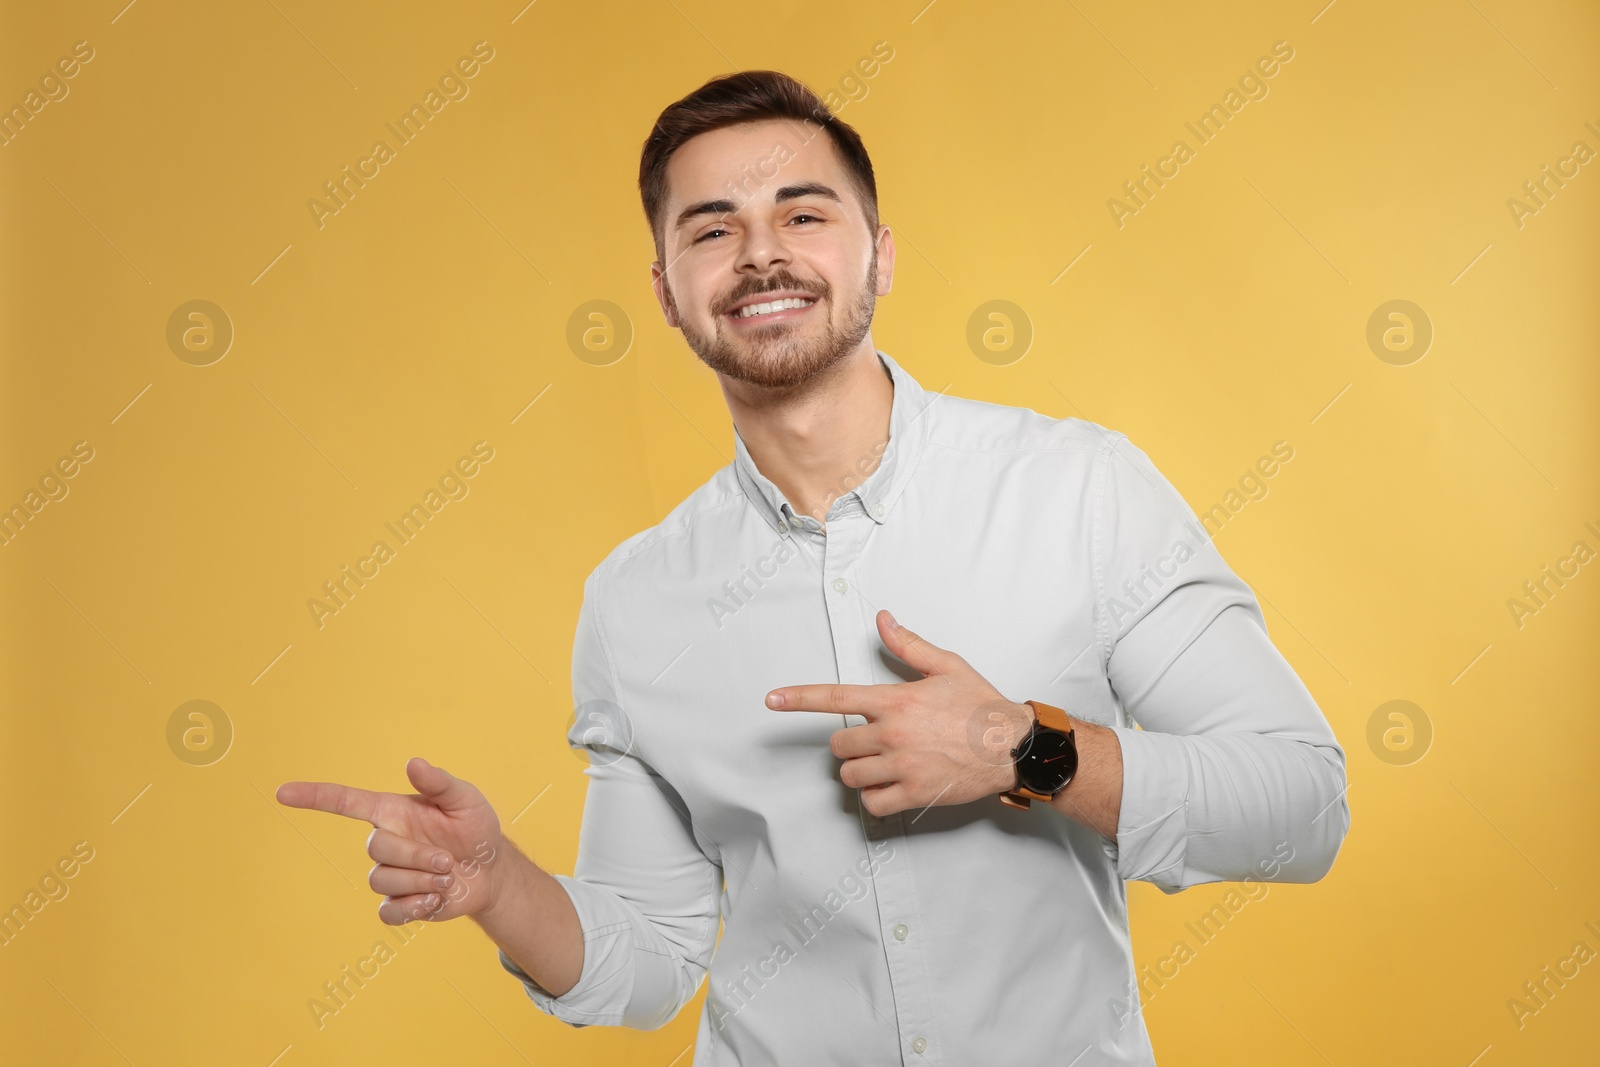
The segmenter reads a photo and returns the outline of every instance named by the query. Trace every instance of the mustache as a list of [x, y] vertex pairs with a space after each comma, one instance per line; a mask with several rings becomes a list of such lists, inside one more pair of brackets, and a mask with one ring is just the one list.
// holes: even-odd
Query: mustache
[[766, 293], [788, 290], [802, 293], [819, 300], [827, 296], [829, 288], [825, 283], [820, 286], [811, 285], [791, 276], [779, 275], [768, 279], [763, 283], [741, 284], [718, 305], [718, 314], [725, 314], [750, 298]]

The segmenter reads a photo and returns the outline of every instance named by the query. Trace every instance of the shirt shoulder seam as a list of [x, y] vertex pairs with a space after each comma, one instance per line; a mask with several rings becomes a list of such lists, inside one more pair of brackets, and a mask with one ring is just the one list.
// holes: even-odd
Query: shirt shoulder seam
[[622, 704], [623, 695], [619, 676], [614, 664], [610, 641], [605, 629], [603, 611], [603, 594], [606, 574], [596, 571], [593, 593], [593, 607], [596, 633], [599, 640], [606, 669], [617, 708], [627, 714]]
[[722, 508], [732, 501], [744, 499], [743, 487], [736, 485], [720, 497], [699, 507], [683, 517], [670, 529], [663, 529], [661, 522], [636, 534], [637, 542], [625, 551], [611, 555], [600, 564], [601, 569], [613, 568], [662, 543], [665, 539], [681, 536], [691, 529], [695, 521], [707, 512]]
[[1112, 648], [1106, 592], [1106, 568], [1105, 503], [1110, 475], [1111, 455], [1124, 433], [1101, 428], [1106, 437], [1099, 450], [1099, 459], [1094, 473], [1091, 548], [1092, 571], [1094, 586], [1094, 626], [1100, 641], [1100, 653], [1102, 674], [1108, 672]]

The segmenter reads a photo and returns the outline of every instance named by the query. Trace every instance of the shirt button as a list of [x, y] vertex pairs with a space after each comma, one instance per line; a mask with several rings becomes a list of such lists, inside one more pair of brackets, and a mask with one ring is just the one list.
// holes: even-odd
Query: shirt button
[[883, 517], [885, 509], [883, 504], [880, 503], [875, 505], [873, 510], [874, 516]]
[[923, 1037], [919, 1036], [914, 1038], [911, 1043], [911, 1047], [914, 1052], [920, 1054], [924, 1052], [927, 1046], [927, 1042]]
[[842, 578], [834, 579], [833, 586], [838, 593], [843, 594], [847, 592], [848, 588], [848, 583]]
[[894, 925], [892, 933], [896, 939], [902, 941], [906, 940], [909, 932], [908, 928], [904, 923]]

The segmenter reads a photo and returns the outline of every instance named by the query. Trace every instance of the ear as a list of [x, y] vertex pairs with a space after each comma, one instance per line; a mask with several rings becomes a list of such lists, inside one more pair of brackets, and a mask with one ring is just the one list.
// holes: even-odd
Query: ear
[[674, 328], [681, 328], [681, 324], [673, 310], [672, 301], [669, 297], [668, 283], [662, 265], [659, 261], [655, 261], [650, 264], [651, 278], [651, 285], [660, 306], [667, 325]]
[[877, 272], [875, 280], [875, 292], [877, 296], [887, 296], [892, 289], [896, 250], [892, 235], [887, 225], [880, 225], [876, 240], [877, 262]]

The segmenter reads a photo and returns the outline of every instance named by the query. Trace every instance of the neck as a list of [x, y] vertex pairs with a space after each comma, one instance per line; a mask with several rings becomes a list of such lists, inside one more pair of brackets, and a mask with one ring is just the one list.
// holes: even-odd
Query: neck
[[798, 513], [810, 515], [823, 524], [834, 500], [851, 492], [876, 469], [889, 435], [894, 386], [888, 370], [876, 354], [869, 337], [858, 351], [826, 374], [795, 389], [775, 392], [722, 377], [720, 382], [737, 430], [759, 471], [775, 484]]

